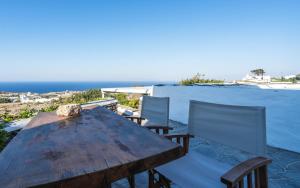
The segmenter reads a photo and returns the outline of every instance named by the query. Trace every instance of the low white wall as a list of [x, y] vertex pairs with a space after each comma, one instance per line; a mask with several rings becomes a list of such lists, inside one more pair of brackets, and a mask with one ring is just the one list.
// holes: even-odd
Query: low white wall
[[154, 87], [153, 92], [153, 96], [166, 97], [170, 97], [170, 119], [181, 122], [187, 123], [188, 117], [189, 100], [195, 100], [225, 104], [259, 106], [265, 106], [267, 113], [267, 141], [269, 145], [286, 149], [298, 152], [300, 152], [300, 90], [271, 90], [246, 87], [221, 87], [199, 86], [163, 86], [161, 87]]

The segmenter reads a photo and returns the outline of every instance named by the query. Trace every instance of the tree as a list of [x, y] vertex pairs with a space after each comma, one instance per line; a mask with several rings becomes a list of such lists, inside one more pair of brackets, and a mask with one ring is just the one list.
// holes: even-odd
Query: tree
[[263, 77], [266, 72], [265, 73], [264, 69], [253, 69], [255, 70], [251, 70], [251, 73], [257, 76], [261, 76], [263, 80]]

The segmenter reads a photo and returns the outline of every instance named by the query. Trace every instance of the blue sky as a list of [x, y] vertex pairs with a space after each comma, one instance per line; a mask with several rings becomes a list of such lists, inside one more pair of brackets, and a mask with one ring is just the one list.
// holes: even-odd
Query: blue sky
[[295, 73], [300, 73], [300, 1], [295, 0], [275, 1], [243, 1], [225, 0], [221, 1], [203, 0], [188, 1], [166, 0], [126, 0], [35, 0], [0, 0], [0, 81], [143, 81], [147, 80], [156, 81], [176, 81], [190, 76], [198, 72], [205, 74], [209, 77], [229, 80], [242, 78], [249, 70], [256, 68], [263, 68], [270, 74], [276, 76]]

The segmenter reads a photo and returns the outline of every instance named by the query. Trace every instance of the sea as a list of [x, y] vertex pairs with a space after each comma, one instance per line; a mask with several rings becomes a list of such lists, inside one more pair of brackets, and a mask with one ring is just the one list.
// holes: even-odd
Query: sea
[[52, 92], [69, 91], [81, 91], [91, 89], [111, 88], [120, 87], [128, 87], [143, 86], [147, 86], [165, 84], [173, 84], [170, 82], [146, 81], [103, 81], [101, 82], [0, 82], [0, 91], [11, 92], [21, 92], [44, 93]]

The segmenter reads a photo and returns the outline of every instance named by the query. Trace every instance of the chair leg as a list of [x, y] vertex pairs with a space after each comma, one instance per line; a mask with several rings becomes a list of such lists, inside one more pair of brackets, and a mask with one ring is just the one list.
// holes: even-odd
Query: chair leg
[[162, 175], [160, 173], [159, 175], [159, 181], [162, 186], [166, 188], [170, 188], [172, 186], [170, 184], [172, 183]]
[[149, 170], [148, 173], [148, 188], [154, 188], [154, 175], [153, 170]]
[[261, 188], [268, 188], [268, 173], [267, 166], [263, 166], [259, 168], [260, 180], [260, 184]]
[[135, 177], [133, 174], [131, 177], [130, 175], [127, 179], [130, 186], [130, 188], [135, 188]]
[[[149, 176], [149, 180], [148, 187], [151, 188], [170, 188], [171, 186], [171, 181], [169, 180], [161, 174], [153, 169], [148, 171]], [[155, 178], [155, 174], [157, 174], [158, 175], [158, 179]]]
[[137, 119], [137, 124], [141, 125], [142, 124], [142, 120], [141, 119]]
[[111, 182], [109, 182], [105, 179], [100, 185], [100, 187], [107, 188], [111, 188]]

